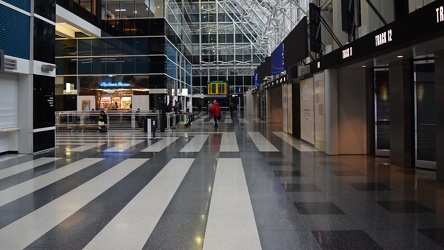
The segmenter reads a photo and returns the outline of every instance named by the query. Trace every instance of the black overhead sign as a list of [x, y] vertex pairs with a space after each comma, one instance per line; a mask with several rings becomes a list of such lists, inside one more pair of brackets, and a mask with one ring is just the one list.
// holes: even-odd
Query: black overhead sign
[[438, 0], [423, 7], [410, 14], [364, 36], [316, 60], [311, 63], [311, 72], [315, 73], [324, 69], [341, 67], [350, 64], [355, 63], [369, 59], [427, 41], [444, 35], [444, 0]]

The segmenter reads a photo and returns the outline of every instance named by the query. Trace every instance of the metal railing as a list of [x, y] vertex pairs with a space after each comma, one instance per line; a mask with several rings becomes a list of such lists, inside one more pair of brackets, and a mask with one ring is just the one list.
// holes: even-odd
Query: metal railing
[[[193, 113], [183, 112], [178, 113], [170, 112], [165, 114], [166, 118], [163, 125], [159, 112], [147, 111], [116, 111], [112, 110], [107, 112], [108, 120], [107, 126], [109, 130], [146, 130], [146, 120], [150, 118], [159, 120], [159, 125], [164, 127], [166, 130], [175, 128], [178, 123], [184, 123], [185, 127], [190, 126], [194, 118]], [[72, 131], [77, 130], [98, 130], [98, 124], [100, 111], [59, 111], [55, 113], [55, 124], [57, 130], [68, 130]]]
[[[55, 113], [55, 124], [57, 129], [79, 130], [83, 131], [89, 129], [97, 130], [100, 111], [59, 111]], [[144, 124], [144, 120], [149, 117], [153, 117], [159, 120], [159, 113], [151, 111], [107, 111], [108, 121], [108, 129], [113, 130], [128, 130], [143, 129]]]

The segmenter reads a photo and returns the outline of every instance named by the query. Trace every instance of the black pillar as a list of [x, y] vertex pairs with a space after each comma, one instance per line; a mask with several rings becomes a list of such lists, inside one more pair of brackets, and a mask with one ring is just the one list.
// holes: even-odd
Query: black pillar
[[444, 71], [442, 70], [444, 67], [444, 51], [439, 52], [435, 54], [435, 83], [436, 105], [437, 114], [436, 121], [437, 121], [436, 128], [436, 173], [438, 181], [444, 181], [444, 98], [442, 98], [444, 95]]
[[412, 59], [406, 59], [395, 62], [389, 64], [389, 85], [390, 119], [390, 162], [395, 165], [408, 168], [410, 167], [414, 167], [414, 123], [413, 106], [414, 88], [413, 67], [413, 63]]

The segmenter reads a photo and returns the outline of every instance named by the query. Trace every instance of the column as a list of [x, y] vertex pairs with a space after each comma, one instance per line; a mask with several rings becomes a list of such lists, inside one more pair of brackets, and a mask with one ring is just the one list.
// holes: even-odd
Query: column
[[326, 145], [325, 152], [328, 155], [339, 155], [339, 142], [338, 119], [338, 108], [337, 85], [337, 69], [330, 69], [325, 71], [325, 130], [326, 128], [325, 137], [326, 135], [325, 141]]
[[413, 95], [414, 82], [413, 75], [413, 61], [410, 59], [406, 59], [395, 62], [389, 64], [389, 86], [390, 114], [390, 162], [395, 165], [408, 168], [410, 167], [414, 167], [414, 136]]
[[439, 52], [435, 54], [435, 83], [436, 105], [437, 114], [436, 135], [436, 170], [437, 180], [444, 182], [444, 99], [442, 98], [444, 95], [444, 71], [442, 70], [444, 67], [444, 51]]

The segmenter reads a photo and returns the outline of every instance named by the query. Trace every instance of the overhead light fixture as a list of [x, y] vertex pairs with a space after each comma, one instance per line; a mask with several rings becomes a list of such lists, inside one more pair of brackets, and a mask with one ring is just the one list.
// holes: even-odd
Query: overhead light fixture
[[44, 72], [48, 72], [52, 71], [57, 67], [54, 65], [46, 64], [42, 64], [41, 67], [41, 71]]
[[126, 11], [126, 9], [115, 9], [116, 12], [121, 12]]
[[403, 56], [402, 55], [398, 55], [397, 58], [403, 58]]

